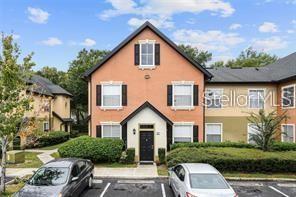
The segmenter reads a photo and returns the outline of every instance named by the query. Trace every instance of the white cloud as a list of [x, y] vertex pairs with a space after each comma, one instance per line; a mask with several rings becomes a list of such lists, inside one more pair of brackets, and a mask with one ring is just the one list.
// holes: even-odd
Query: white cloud
[[189, 18], [186, 22], [186, 23], [191, 25], [196, 24], [196, 20], [193, 18]]
[[49, 17], [50, 14], [47, 12], [39, 8], [28, 7], [27, 9], [29, 13], [29, 16], [28, 17], [32, 22], [40, 24], [44, 24], [48, 22], [47, 21]]
[[171, 18], [174, 14], [183, 13], [193, 13], [195, 14], [207, 11], [218, 14], [223, 17], [229, 16], [233, 14], [235, 10], [231, 5], [231, 4], [222, 0], [186, 0], [186, 4], [182, 1], [178, 0], [142, 0], [138, 3], [134, 0], [106, 0], [112, 5], [112, 9], [105, 10], [99, 15], [100, 19], [105, 20], [117, 16], [130, 14], [135, 15], [142, 18], [137, 20], [143, 20], [147, 18], [151, 18], [155, 20], [162, 19], [162, 23], [166, 27], [171, 28], [172, 24]]
[[286, 33], [292, 34], [296, 32], [295, 30], [291, 29], [290, 29], [286, 31], [288, 32]]
[[235, 24], [231, 24], [229, 27], [230, 30], [234, 30], [238, 29], [242, 27], [242, 25], [237, 23], [233, 23]]
[[282, 49], [287, 47], [287, 42], [281, 38], [277, 36], [274, 36], [269, 38], [263, 39], [257, 39], [253, 40], [252, 45], [253, 48], [259, 50], [270, 51], [275, 50]]
[[198, 30], [182, 29], [181, 29], [174, 32], [173, 35], [174, 40], [178, 43], [187, 44], [192, 45], [202, 50], [217, 51], [221, 52], [223, 51], [227, 51], [232, 47], [244, 42], [244, 39], [237, 34], [235, 33], [226, 33], [216, 30], [208, 31], [206, 32]]
[[277, 25], [271, 22], [264, 22], [263, 24], [259, 26], [258, 30], [261, 32], [268, 33], [266, 32], [271, 32], [273, 33], [278, 31], [277, 26]]
[[55, 46], [63, 44], [63, 42], [59, 39], [55, 37], [49, 37], [49, 38], [40, 42], [42, 45], [51, 46]]
[[83, 46], [90, 47], [96, 45], [96, 41], [92, 39], [88, 38], [87, 38], [82, 42], [79, 44]]
[[174, 27], [174, 23], [169, 19], [165, 18], [153, 19], [142, 19], [136, 18], [133, 18], [129, 19], [128, 23], [131, 27], [136, 28], [140, 26], [146, 21], [148, 21], [158, 28], [167, 28], [169, 29]]

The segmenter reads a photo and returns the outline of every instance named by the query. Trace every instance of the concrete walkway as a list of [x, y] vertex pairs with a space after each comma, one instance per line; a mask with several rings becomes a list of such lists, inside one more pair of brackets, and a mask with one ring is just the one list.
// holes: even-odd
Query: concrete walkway
[[114, 177], [127, 178], [153, 178], [158, 177], [157, 169], [156, 164], [150, 165], [141, 165], [137, 164], [139, 165], [135, 168], [95, 168], [94, 172], [95, 177], [106, 177], [110, 178]]
[[57, 152], [57, 149], [52, 150], [48, 150], [34, 149], [27, 149], [24, 151], [29, 152], [38, 152], [42, 153], [36, 156], [42, 161], [43, 165], [44, 164], [54, 159], [51, 155], [52, 153]]

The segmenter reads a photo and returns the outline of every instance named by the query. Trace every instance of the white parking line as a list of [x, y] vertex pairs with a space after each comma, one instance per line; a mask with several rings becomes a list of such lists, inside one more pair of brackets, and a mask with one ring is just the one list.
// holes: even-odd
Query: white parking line
[[272, 186], [269, 186], [269, 188], [271, 188], [273, 190], [286, 197], [290, 197], [289, 196], [277, 189]]
[[105, 187], [103, 191], [100, 196], [101, 197], [103, 197], [111, 183], [108, 183]]
[[162, 192], [162, 196], [165, 197], [166, 197], [165, 188], [164, 189], [164, 184], [162, 182], [161, 186]]

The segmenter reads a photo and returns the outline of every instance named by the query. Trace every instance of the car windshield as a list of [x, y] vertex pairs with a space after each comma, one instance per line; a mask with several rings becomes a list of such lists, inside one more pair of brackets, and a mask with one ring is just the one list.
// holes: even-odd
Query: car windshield
[[228, 189], [229, 187], [226, 182], [220, 174], [190, 174], [190, 180], [191, 188], [196, 189]]
[[38, 170], [28, 182], [28, 184], [33, 185], [47, 185], [45, 186], [60, 185], [66, 183], [69, 171], [69, 168], [63, 167], [43, 167]]

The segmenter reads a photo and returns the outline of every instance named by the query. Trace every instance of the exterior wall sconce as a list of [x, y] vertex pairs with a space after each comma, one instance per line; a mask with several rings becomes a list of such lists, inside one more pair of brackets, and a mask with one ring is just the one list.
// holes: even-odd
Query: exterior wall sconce
[[136, 133], [136, 129], [134, 127], [133, 132], [134, 136]]
[[150, 79], [150, 75], [148, 74], [147, 74], [143, 77], [146, 79]]

